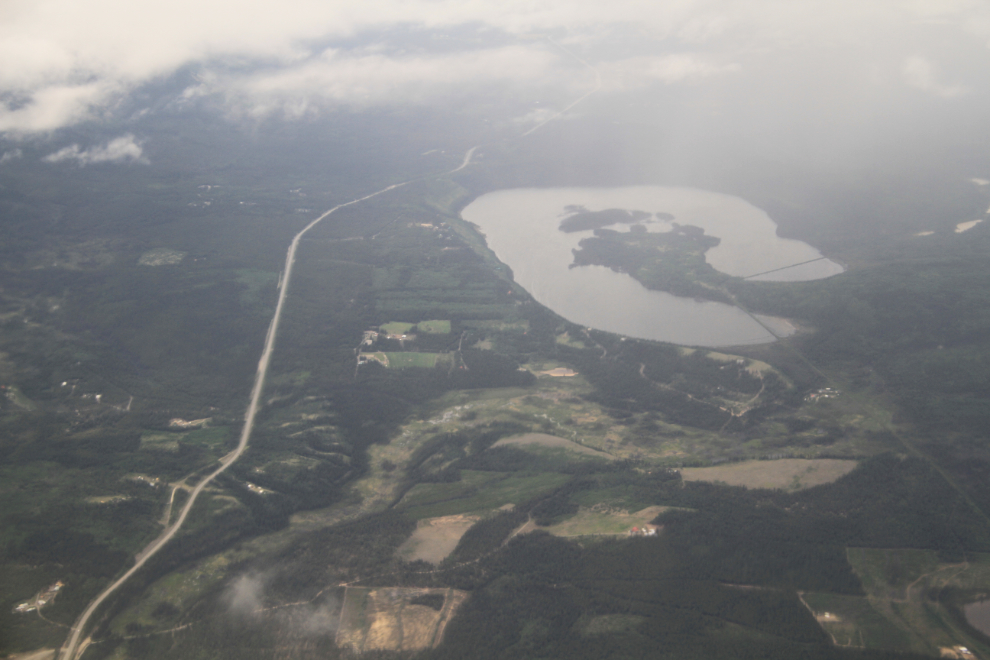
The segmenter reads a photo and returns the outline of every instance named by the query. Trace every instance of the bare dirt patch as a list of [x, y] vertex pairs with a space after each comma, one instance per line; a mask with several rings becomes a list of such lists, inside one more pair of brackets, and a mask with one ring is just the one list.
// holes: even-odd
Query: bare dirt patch
[[722, 482], [728, 485], [755, 488], [798, 490], [833, 482], [853, 470], [857, 465], [857, 461], [836, 459], [781, 459], [770, 461], [749, 461], [714, 467], [681, 469], [681, 476], [684, 481]]
[[417, 528], [411, 537], [398, 548], [397, 553], [401, 558], [408, 561], [423, 560], [434, 564], [438, 564], [451, 553], [465, 532], [477, 521], [478, 517], [461, 515], [454, 515], [420, 520]]
[[[336, 641], [337, 645], [349, 647], [357, 653], [374, 650], [397, 651], [414, 651], [438, 646], [447, 623], [467, 597], [467, 592], [449, 589], [409, 588], [390, 587], [372, 588], [347, 587]], [[428, 604], [419, 604], [425, 600], [423, 596], [442, 595], [443, 601], [438, 610]]]
[[590, 448], [564, 438], [541, 433], [529, 433], [521, 435], [502, 439], [495, 443], [492, 447], [505, 446], [515, 446], [534, 445], [551, 448], [559, 448], [577, 452], [586, 455], [609, 459], [614, 458], [607, 453]]

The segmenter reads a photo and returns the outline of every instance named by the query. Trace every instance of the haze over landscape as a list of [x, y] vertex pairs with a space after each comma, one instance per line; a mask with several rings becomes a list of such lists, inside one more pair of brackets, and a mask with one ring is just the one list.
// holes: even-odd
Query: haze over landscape
[[976, 0], [590, 2], [242, 1], [7, 0], [0, 8], [0, 470], [0, 657], [40, 660], [236, 658], [990, 658], [990, 136], [990, 5]]

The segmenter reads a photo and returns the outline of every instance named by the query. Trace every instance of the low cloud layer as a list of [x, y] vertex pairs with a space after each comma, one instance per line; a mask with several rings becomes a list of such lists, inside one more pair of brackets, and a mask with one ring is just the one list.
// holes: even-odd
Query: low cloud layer
[[[140, 3], [118, 0], [7, 0], [0, 9], [0, 81], [0, 132], [13, 137], [47, 132], [83, 121], [100, 121], [145, 84], [164, 79], [181, 69], [199, 71], [201, 83], [187, 90], [187, 99], [206, 96], [222, 99], [235, 115], [302, 117], [341, 105], [434, 104], [493, 85], [538, 86], [567, 91], [587, 83], [587, 77], [564, 50], [547, 45], [549, 36], [597, 68], [602, 75], [602, 95], [648, 85], [720, 84], [744, 73], [749, 81], [763, 75], [761, 93], [773, 95], [792, 82], [772, 78], [775, 65], [784, 60], [814, 76], [823, 102], [860, 101], [858, 80], [869, 74], [875, 96], [899, 89], [917, 89], [950, 103], [986, 86], [990, 37], [990, 4], [959, 0], [840, 0], [781, 3], [775, 0], [691, 0], [645, 5], [637, 0], [575, 0], [564, 5], [546, 0], [507, 0], [499, 4], [441, 0], [369, 0], [359, 3], [287, 0], [277, 4], [255, 0], [150, 0]], [[401, 31], [405, 48], [388, 45], [393, 31]]]
[[98, 163], [115, 162], [127, 162], [148, 163], [147, 159], [143, 157], [143, 149], [132, 134], [127, 134], [112, 140], [101, 146], [92, 147], [84, 150], [77, 144], [73, 144], [44, 157], [43, 161], [49, 163], [57, 163], [69, 161], [73, 161], [82, 166]]

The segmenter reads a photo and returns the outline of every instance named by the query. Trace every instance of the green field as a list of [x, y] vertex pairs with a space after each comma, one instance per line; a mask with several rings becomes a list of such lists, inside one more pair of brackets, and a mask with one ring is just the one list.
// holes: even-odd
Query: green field
[[437, 483], [419, 484], [409, 491], [398, 506], [409, 517], [419, 519], [466, 513], [488, 511], [509, 504], [518, 504], [559, 487], [568, 481], [569, 476], [555, 473], [543, 473], [517, 476], [509, 473], [487, 472], [463, 470], [461, 481], [452, 483]]
[[380, 330], [386, 334], [395, 335], [400, 335], [408, 333], [414, 326], [414, 323], [400, 322], [390, 322], [380, 326]]
[[882, 648], [906, 652], [911, 650], [910, 640], [904, 632], [894, 625], [871, 605], [868, 599], [863, 597], [818, 593], [805, 593], [801, 597], [815, 615], [820, 624], [839, 646], [852, 646], [868, 648]]
[[422, 368], [433, 368], [439, 363], [450, 360], [449, 356], [433, 353], [403, 352], [390, 352], [384, 354], [387, 360], [387, 366], [394, 369], [411, 368], [415, 367]]
[[[945, 648], [965, 646], [980, 654], [990, 653], [990, 647], [963, 628], [958, 617], [951, 609], [958, 606], [957, 589], [963, 593], [990, 590], [990, 556], [980, 553], [967, 554], [965, 560], [957, 563], [941, 563], [933, 550], [849, 548], [846, 555], [867, 594], [866, 598], [842, 598], [830, 595], [807, 594], [805, 599], [825, 629], [841, 644], [843, 639], [852, 645], [937, 655]], [[825, 619], [824, 611], [830, 612], [835, 618]]]
[[429, 320], [419, 322], [416, 327], [418, 331], [431, 334], [449, 334], [451, 331], [451, 324], [450, 320]]

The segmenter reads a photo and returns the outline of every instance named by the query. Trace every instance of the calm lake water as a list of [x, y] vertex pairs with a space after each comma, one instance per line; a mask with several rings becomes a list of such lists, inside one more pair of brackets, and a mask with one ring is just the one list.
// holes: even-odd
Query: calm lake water
[[[706, 234], [721, 238], [721, 243], [705, 254], [712, 267], [731, 275], [759, 280], [792, 281], [819, 279], [842, 272], [842, 267], [828, 260], [807, 243], [777, 237], [775, 224], [763, 211], [736, 197], [696, 189], [653, 186], [614, 188], [567, 188], [503, 190], [482, 195], [461, 212], [464, 219], [478, 226], [495, 254], [512, 269], [516, 281], [540, 302], [574, 323], [631, 336], [689, 345], [716, 346], [767, 343], [777, 339], [762, 325], [734, 306], [679, 297], [647, 289], [627, 275], [599, 266], [569, 267], [573, 260], [572, 251], [582, 239], [594, 235], [592, 230], [567, 233], [559, 230], [560, 222], [580, 208], [589, 211], [619, 209], [642, 211], [651, 215], [640, 223], [650, 232], [671, 231], [673, 223], [702, 227]], [[765, 319], [777, 336], [785, 336], [794, 330], [779, 319]], [[629, 225], [619, 224], [608, 228], [628, 232]]]
[[990, 635], [990, 600], [964, 605], [964, 613], [966, 618], [970, 625], [979, 630], [985, 634]]

